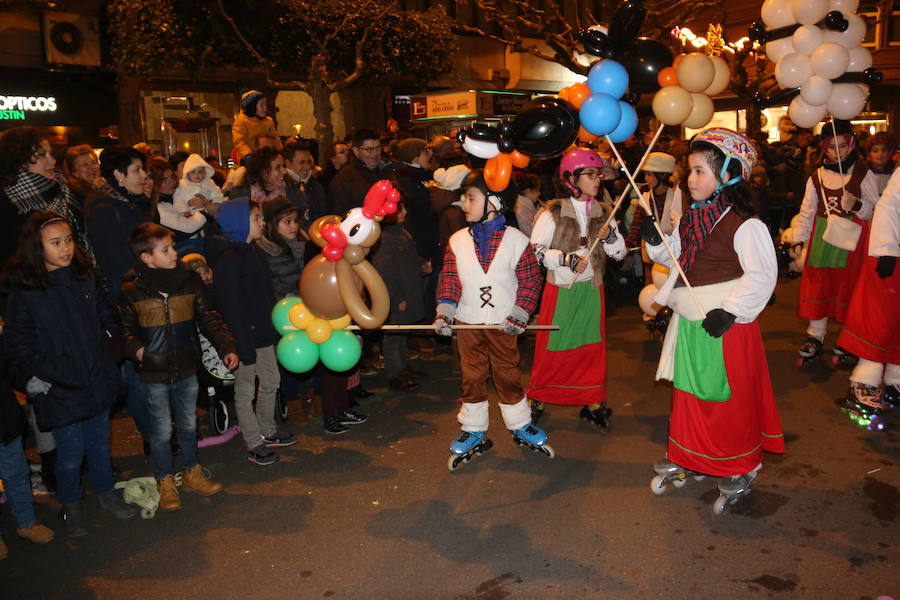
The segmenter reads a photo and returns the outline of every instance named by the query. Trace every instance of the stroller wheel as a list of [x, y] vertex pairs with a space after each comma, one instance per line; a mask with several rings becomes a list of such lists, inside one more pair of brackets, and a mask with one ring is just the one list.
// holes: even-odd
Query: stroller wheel
[[231, 424], [231, 416], [228, 409], [227, 403], [223, 399], [213, 398], [208, 410], [210, 428], [220, 435], [227, 431]]
[[289, 413], [289, 409], [283, 393], [279, 390], [276, 396], [276, 418], [281, 422], [287, 422]]

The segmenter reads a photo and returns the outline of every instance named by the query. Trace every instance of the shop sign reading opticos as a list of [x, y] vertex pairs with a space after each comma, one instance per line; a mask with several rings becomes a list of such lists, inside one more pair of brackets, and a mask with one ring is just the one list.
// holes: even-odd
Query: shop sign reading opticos
[[57, 110], [56, 98], [52, 97], [20, 96], [12, 96], [0, 95], [0, 120], [25, 120], [27, 111], [52, 112]]

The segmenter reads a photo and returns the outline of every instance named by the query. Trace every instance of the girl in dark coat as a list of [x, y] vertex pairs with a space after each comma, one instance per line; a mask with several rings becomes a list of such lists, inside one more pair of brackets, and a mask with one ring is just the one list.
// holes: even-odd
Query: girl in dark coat
[[31, 376], [26, 389], [32, 399], [39, 429], [53, 433], [57, 448], [56, 474], [58, 499], [63, 505], [66, 535], [75, 537], [87, 534], [82, 518], [80, 470], [85, 457], [98, 500], [102, 507], [122, 519], [135, 515], [135, 508], [124, 505], [115, 493], [109, 450], [109, 410], [116, 399], [119, 386], [118, 370], [108, 341], [121, 335], [117, 320], [80, 247], [74, 245], [72, 226], [55, 213], [38, 212], [29, 216], [23, 227], [18, 250], [9, 269], [10, 294], [5, 319], [5, 345], [7, 353]]

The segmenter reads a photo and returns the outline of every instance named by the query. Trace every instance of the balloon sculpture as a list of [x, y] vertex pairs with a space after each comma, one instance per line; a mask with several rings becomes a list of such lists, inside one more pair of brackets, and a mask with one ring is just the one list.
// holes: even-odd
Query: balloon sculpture
[[729, 67], [725, 60], [718, 56], [708, 56], [702, 53], [691, 53], [677, 56], [673, 66], [665, 68], [659, 73], [658, 80], [661, 88], [653, 97], [652, 108], [657, 119], [667, 125], [683, 125], [688, 128], [699, 129], [709, 123], [715, 111], [711, 97], [723, 92], [729, 86], [730, 74]]
[[766, 44], [767, 57], [775, 63], [775, 77], [782, 90], [767, 98], [759, 93], [753, 101], [760, 108], [791, 100], [788, 113], [794, 123], [801, 127], [811, 127], [823, 120], [827, 112], [837, 119], [852, 119], [864, 108], [869, 92], [869, 86], [879, 83], [883, 77], [882, 73], [872, 67], [872, 58], [869, 51], [861, 46], [866, 34], [865, 22], [856, 12], [859, 0], [766, 0], [761, 9], [762, 22], [756, 22], [750, 28], [750, 38]]
[[[307, 264], [301, 275], [299, 286], [300, 297], [289, 296], [276, 304], [272, 314], [273, 324], [278, 331], [285, 334], [280, 341], [276, 351], [279, 361], [287, 370], [298, 373], [310, 370], [320, 359], [328, 369], [339, 372], [351, 369], [361, 357], [361, 345], [353, 332], [345, 329], [353, 321], [366, 330], [380, 327], [387, 317], [390, 305], [387, 289], [380, 275], [366, 258], [369, 248], [377, 242], [381, 232], [378, 222], [386, 215], [396, 212], [400, 195], [386, 179], [375, 183], [368, 192], [362, 207], [353, 209], [342, 219], [334, 214], [318, 218], [309, 228], [309, 238], [322, 248], [322, 253]], [[368, 307], [362, 294], [363, 289], [368, 291], [372, 306]]]

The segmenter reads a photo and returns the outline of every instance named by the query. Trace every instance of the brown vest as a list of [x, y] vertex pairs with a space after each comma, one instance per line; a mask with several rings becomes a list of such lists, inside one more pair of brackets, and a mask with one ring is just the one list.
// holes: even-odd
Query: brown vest
[[[707, 238], [698, 256], [687, 275], [692, 286], [700, 286], [713, 284], [736, 279], [742, 276], [744, 272], [733, 246], [733, 239], [738, 228], [746, 221], [732, 209], [721, 218]], [[675, 287], [683, 286], [683, 280], [679, 279]]]
[[[825, 203], [829, 197], [833, 199], [829, 207], [831, 213], [842, 217], [851, 216], [851, 212], [846, 212], [842, 209], [840, 201], [843, 193], [841, 188], [833, 189], [824, 187], [819, 176], [819, 170], [817, 169], [812, 176], [813, 183], [819, 199], [816, 216], [826, 216]], [[862, 161], [858, 160], [854, 164], [852, 168], [850, 179], [845, 186], [846, 191], [859, 198], [861, 194], [861, 184], [869, 169], [862, 165]]]
[[[605, 220], [605, 210], [602, 204], [598, 202], [591, 202], [588, 226], [587, 244], [582, 244], [579, 225], [572, 203], [567, 199], [558, 199], [550, 202], [547, 207], [554, 219], [556, 226], [551, 244], [551, 248], [560, 250], [565, 253], [574, 252], [583, 246], [589, 247], [596, 238]], [[602, 287], [606, 256], [602, 243], [598, 243], [590, 257], [593, 273], [592, 284], [594, 288]], [[551, 270], [548, 274], [549, 282], [554, 283]]]

